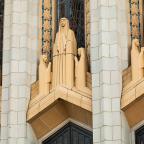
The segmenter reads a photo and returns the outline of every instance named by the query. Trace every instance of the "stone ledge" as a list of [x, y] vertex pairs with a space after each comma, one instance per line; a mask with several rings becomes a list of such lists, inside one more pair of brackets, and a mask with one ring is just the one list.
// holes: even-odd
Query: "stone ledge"
[[144, 79], [141, 79], [137, 81], [131, 81], [128, 85], [123, 88], [122, 94], [121, 105], [121, 109], [124, 109], [138, 98], [142, 96], [143, 96], [144, 92]]
[[[31, 86], [31, 100], [36, 99], [34, 98], [38, 97], [39, 92], [39, 81], [34, 82]], [[91, 75], [88, 71], [87, 73], [86, 82], [86, 86], [90, 89], [92, 89], [92, 82]], [[38, 99], [40, 98], [36, 98]]]
[[37, 95], [36, 97], [30, 100], [29, 106], [27, 114], [27, 120], [29, 121], [35, 117], [40, 113], [43, 111], [52, 104], [59, 99], [61, 99], [71, 103], [78, 106], [91, 112], [92, 110], [92, 104], [91, 91], [87, 92], [88, 93], [82, 92], [80, 91], [75, 88], [74, 88], [71, 90], [61, 86], [59, 86], [54, 90], [52, 91], [46, 96]]
[[34, 99], [36, 95], [37, 96], [39, 92], [39, 81], [34, 82], [31, 86], [31, 99]]

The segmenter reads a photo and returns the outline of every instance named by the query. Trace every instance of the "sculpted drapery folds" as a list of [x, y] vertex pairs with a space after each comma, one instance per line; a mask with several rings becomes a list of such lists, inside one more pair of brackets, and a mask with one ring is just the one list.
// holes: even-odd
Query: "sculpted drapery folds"
[[39, 92], [41, 95], [45, 95], [49, 93], [50, 91], [51, 77], [51, 62], [48, 63], [47, 55], [44, 54], [40, 56], [39, 72]]
[[85, 49], [83, 48], [79, 48], [78, 51], [78, 56], [80, 57], [78, 61], [78, 59], [79, 58], [75, 57], [75, 74], [76, 80], [75, 78], [76, 87], [79, 89], [86, 87], [86, 69], [87, 71], [86, 66], [86, 58]]
[[75, 66], [74, 65], [74, 58], [77, 54], [77, 46], [75, 37], [74, 33], [69, 27], [69, 22], [66, 18], [62, 18], [60, 21], [59, 26], [59, 30], [57, 34], [56, 33], [56, 38], [53, 49], [53, 77], [52, 84], [53, 88], [57, 86], [58, 85], [63, 85], [69, 88], [72, 88], [74, 85], [75, 74], [74, 71]]

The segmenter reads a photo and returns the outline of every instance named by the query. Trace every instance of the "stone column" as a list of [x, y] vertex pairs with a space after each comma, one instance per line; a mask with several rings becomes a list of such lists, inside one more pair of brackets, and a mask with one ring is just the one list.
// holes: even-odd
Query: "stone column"
[[29, 11], [28, 7], [29, 5], [29, 0], [11, 0], [13, 1], [6, 0], [5, 3], [5, 10], [4, 33], [4, 46], [3, 69], [3, 78], [2, 101], [2, 111], [1, 126], [2, 124], [1, 131], [1, 140], [2, 144], [30, 144], [32, 140], [29, 140], [29, 133], [27, 133], [28, 125], [26, 121], [26, 117], [28, 101], [30, 96], [31, 68], [31, 52], [28, 39], [29, 35], [29, 25], [28, 21]]
[[7, 0], [5, 0], [4, 11], [4, 24], [3, 29], [4, 27], [3, 45], [3, 67], [2, 86], [2, 90], [1, 107], [1, 133], [0, 140], [1, 144], [7, 144], [8, 142], [8, 120], [9, 102], [9, 97], [10, 79], [10, 52], [11, 52], [10, 48], [11, 34], [10, 36], [11, 30], [11, 25], [12, 9], [11, 10], [12, 5], [11, 1]]
[[[91, 42], [91, 61], [92, 83], [93, 115], [93, 144], [120, 144], [124, 143], [122, 136], [122, 127], [120, 103], [121, 94], [122, 86], [122, 57], [121, 52], [122, 48], [121, 37], [126, 36], [126, 32], [123, 34], [121, 33], [122, 29], [119, 29], [120, 24], [119, 24], [121, 16], [125, 13], [119, 13], [120, 7], [125, 7], [125, 0], [121, 0], [121, 2], [118, 0], [90, 0], [91, 8], [90, 7], [91, 21], [91, 38], [90, 36]], [[123, 28], [127, 27], [126, 19], [123, 17]], [[125, 37], [125, 41], [127, 41], [127, 37]], [[125, 49], [128, 46], [124, 45]]]

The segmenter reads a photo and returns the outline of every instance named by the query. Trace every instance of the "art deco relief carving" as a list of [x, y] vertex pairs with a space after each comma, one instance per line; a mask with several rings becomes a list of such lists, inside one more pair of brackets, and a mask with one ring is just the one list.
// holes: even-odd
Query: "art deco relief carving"
[[51, 26], [52, 20], [52, 11], [51, 4], [50, 0], [44, 0], [43, 2], [42, 0], [40, 5], [42, 8], [40, 12], [40, 16], [41, 20], [40, 18], [41, 25], [40, 23], [41, 30], [41, 34], [40, 39], [42, 38], [42, 40], [40, 46], [41, 48], [42, 46], [42, 53], [46, 53], [50, 51], [52, 38], [52, 24]]
[[131, 58], [132, 75], [132, 80], [135, 81], [140, 79], [144, 77], [144, 47], [141, 48], [141, 50], [139, 50], [139, 41], [138, 39], [134, 39], [132, 43]]
[[129, 36], [131, 40], [130, 41], [131, 44], [132, 40], [136, 38], [139, 39], [140, 43], [140, 45], [143, 45], [143, 1], [141, 0], [130, 0], [128, 1], [129, 13]]
[[[43, 52], [40, 57], [39, 74], [39, 94], [44, 95], [48, 94], [52, 90], [56, 89], [59, 85], [66, 88], [71, 89], [75, 87], [76, 89], [86, 93], [90, 93], [90, 89], [86, 87], [86, 83], [87, 77], [86, 79], [87, 72], [86, 55], [85, 48], [78, 48], [77, 50], [77, 44], [74, 32], [69, 28], [69, 23], [68, 19], [64, 18], [61, 18], [59, 24], [59, 29], [56, 35], [56, 38], [53, 47], [52, 51], [53, 51], [52, 57], [52, 61], [50, 63], [49, 61], [46, 53]], [[48, 35], [44, 34], [44, 36], [47, 40]]]

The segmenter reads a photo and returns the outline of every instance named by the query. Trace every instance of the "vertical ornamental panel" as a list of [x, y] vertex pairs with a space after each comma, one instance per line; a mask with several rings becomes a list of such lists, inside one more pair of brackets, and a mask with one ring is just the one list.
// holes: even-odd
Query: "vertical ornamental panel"
[[45, 54], [43, 53], [47, 54], [49, 62], [50, 60], [51, 62], [51, 58], [52, 44], [52, 0], [42, 0], [42, 54]]
[[139, 39], [140, 43], [140, 45], [143, 45], [143, 29], [142, 31], [143, 27], [143, 23], [142, 8], [143, 8], [142, 3], [144, 3], [140, 0], [129, 0], [130, 14], [130, 31], [131, 41], [135, 38]]

